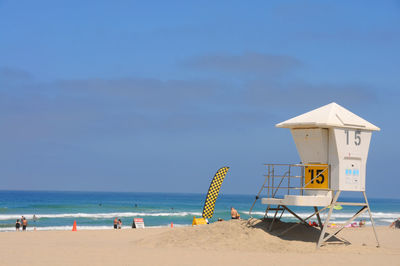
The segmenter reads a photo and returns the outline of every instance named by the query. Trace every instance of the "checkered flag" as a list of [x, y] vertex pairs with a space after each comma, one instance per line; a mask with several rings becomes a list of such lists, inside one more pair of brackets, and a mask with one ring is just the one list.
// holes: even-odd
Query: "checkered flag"
[[206, 198], [205, 204], [203, 210], [203, 215], [202, 213], [203, 218], [212, 218], [214, 212], [216, 199], [217, 199], [222, 183], [223, 182], [229, 168], [230, 167], [223, 167], [218, 170], [213, 179], [209, 188]]

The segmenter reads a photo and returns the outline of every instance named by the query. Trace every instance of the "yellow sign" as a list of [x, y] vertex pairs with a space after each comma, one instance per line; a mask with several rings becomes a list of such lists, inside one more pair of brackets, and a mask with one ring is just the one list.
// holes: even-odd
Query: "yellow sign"
[[205, 218], [198, 218], [194, 217], [193, 219], [192, 226], [197, 225], [207, 224], [207, 220], [206, 222]]
[[305, 188], [309, 188], [328, 189], [329, 187], [329, 165], [327, 164], [307, 164], [309, 165], [305, 165]]

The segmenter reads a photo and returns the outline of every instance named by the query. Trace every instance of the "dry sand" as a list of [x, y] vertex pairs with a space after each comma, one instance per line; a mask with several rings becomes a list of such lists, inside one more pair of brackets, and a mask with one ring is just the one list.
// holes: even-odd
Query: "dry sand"
[[[280, 237], [266, 231], [268, 224], [257, 220], [248, 221], [232, 220], [194, 227], [109, 230], [70, 232], [72, 231], [50, 231], [14, 232], [0, 233], [0, 265], [308, 265], [400, 265], [400, 230], [396, 230], [385, 227], [378, 227], [377, 232], [381, 244], [381, 248], [376, 248], [372, 227], [358, 228], [347, 228], [339, 234], [352, 243], [351, 245], [335, 244], [331, 243], [316, 250], [316, 244], [319, 234], [319, 230], [301, 225], [284, 236]], [[275, 227], [275, 234], [291, 225], [282, 223]]]

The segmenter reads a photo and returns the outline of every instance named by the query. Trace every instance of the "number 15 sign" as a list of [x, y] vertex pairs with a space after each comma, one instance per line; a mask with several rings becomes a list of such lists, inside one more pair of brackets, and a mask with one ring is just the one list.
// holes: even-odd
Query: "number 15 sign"
[[329, 187], [329, 165], [327, 164], [307, 164], [309, 165], [305, 165], [305, 188], [311, 188], [328, 189]]

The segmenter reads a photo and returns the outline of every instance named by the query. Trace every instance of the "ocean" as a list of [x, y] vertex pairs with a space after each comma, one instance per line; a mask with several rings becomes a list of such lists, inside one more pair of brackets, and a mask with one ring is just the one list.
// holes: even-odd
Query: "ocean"
[[[14, 231], [16, 219], [20, 219], [23, 214], [28, 220], [28, 230], [33, 230], [34, 226], [38, 230], [71, 230], [75, 219], [79, 229], [112, 229], [114, 217], [118, 217], [122, 220], [124, 229], [131, 227], [133, 218], [143, 218], [146, 227], [160, 227], [171, 226], [171, 222], [175, 226], [190, 226], [194, 216], [201, 217], [205, 194], [152, 193], [92, 192], [29, 191], [0, 191], [0, 231]], [[220, 218], [225, 220], [230, 218], [230, 206], [235, 207], [244, 219], [249, 218], [248, 212], [254, 200], [254, 195], [227, 195], [221, 194], [217, 200], [214, 216], [209, 222], [213, 222]], [[386, 226], [400, 216], [400, 199], [377, 199], [371, 198], [369, 201], [375, 223]], [[334, 210], [332, 222], [340, 223], [350, 218], [356, 209], [355, 207], [343, 206], [343, 210]], [[266, 207], [258, 201], [253, 210], [252, 216], [256, 218], [262, 218]], [[297, 213], [304, 217], [312, 213], [313, 208], [293, 208]], [[288, 221], [297, 221], [288, 213], [284, 213], [283, 220]], [[38, 218], [33, 222], [33, 215]], [[363, 218], [367, 218], [367, 214], [363, 214]], [[366, 219], [368, 225], [370, 220]]]

